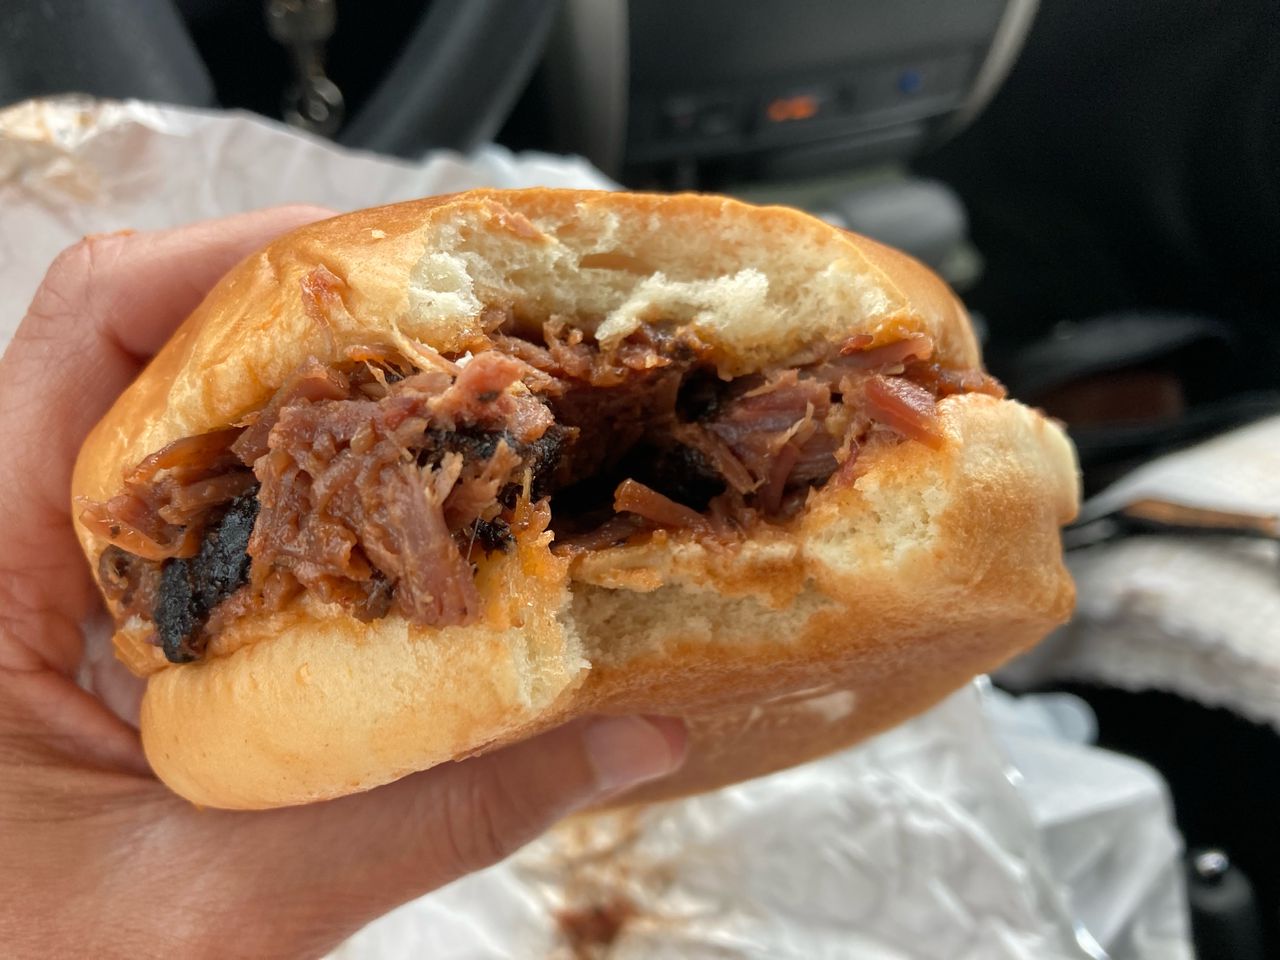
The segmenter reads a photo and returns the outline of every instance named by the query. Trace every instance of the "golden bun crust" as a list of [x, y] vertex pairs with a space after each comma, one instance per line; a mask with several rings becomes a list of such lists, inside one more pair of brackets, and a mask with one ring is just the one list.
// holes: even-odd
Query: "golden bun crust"
[[[1013, 402], [966, 394], [939, 404], [947, 441], [939, 451], [908, 442], [878, 451], [854, 486], [816, 490], [801, 516], [785, 527], [767, 527], [728, 551], [705, 548], [686, 535], [654, 534], [648, 541], [585, 555], [572, 564], [552, 557], [544, 541], [524, 543], [480, 572], [484, 622], [442, 630], [416, 627], [393, 615], [367, 625], [305, 597], [277, 614], [234, 620], [200, 664], [169, 666], [132, 623], [116, 632], [117, 651], [149, 683], [142, 714], [143, 745], [157, 774], [184, 797], [209, 806], [257, 808], [312, 801], [372, 787], [407, 773], [502, 745], [582, 714], [636, 711], [684, 716], [693, 735], [689, 760], [679, 776], [648, 790], [644, 798], [702, 790], [780, 768], [847, 745], [909, 716], [1033, 642], [1068, 615], [1074, 592], [1061, 560], [1058, 529], [1077, 509], [1075, 452], [1057, 425]], [[117, 493], [122, 469], [174, 439], [228, 425], [255, 408], [308, 356], [335, 361], [352, 345], [424, 343], [448, 353], [480, 344], [483, 310], [497, 305], [533, 322], [557, 313], [576, 318], [606, 341], [653, 319], [693, 323], [725, 373], [745, 373], [819, 343], [867, 332], [880, 343], [923, 332], [935, 339], [935, 357], [958, 367], [978, 364], [977, 347], [964, 310], [936, 276], [908, 257], [789, 209], [756, 208], [723, 198], [533, 190], [483, 191], [365, 211], [309, 226], [274, 243], [229, 273], [89, 437], [76, 467], [72, 493], [99, 500]], [[95, 562], [105, 544], [78, 526], [86, 554]], [[317, 295], [317, 268], [332, 277]]]

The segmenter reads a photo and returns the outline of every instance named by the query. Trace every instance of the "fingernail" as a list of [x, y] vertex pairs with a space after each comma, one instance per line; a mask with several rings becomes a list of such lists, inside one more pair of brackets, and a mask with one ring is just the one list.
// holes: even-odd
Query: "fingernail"
[[606, 794], [669, 774], [678, 768], [683, 760], [685, 735], [682, 722], [670, 718], [626, 716], [598, 718], [589, 724], [583, 735], [588, 758], [595, 772], [599, 791]]

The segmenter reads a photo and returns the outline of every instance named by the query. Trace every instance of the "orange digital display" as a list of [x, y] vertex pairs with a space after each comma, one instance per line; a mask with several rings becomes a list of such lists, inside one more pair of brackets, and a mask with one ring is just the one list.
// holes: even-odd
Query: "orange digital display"
[[769, 102], [766, 108], [766, 116], [772, 122], [783, 122], [810, 119], [818, 113], [819, 107], [819, 100], [813, 95], [804, 94], [777, 98]]

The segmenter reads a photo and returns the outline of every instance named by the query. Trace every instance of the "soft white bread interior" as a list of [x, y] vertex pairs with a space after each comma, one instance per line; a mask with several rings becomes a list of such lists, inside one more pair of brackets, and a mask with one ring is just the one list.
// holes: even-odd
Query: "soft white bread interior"
[[[670, 534], [568, 560], [551, 555], [546, 535], [484, 564], [478, 577], [486, 610], [481, 624], [441, 629], [415, 627], [395, 614], [364, 624], [305, 595], [281, 612], [235, 619], [198, 664], [171, 665], [144, 640], [148, 629], [137, 620], [120, 625], [115, 641], [122, 660], [150, 679], [141, 717], [144, 747], [158, 776], [191, 801], [212, 806], [254, 808], [312, 801], [372, 787], [413, 771], [481, 752], [586, 713], [636, 711], [684, 716], [692, 732], [691, 756], [682, 773], [645, 796], [700, 790], [767, 772], [839, 748], [900, 721], [1036, 640], [1068, 615], [1074, 591], [1061, 559], [1059, 529], [1077, 507], [1077, 468], [1070, 443], [1056, 424], [1012, 401], [968, 393], [938, 404], [946, 442], [937, 450], [910, 441], [876, 450], [856, 483], [816, 489], [800, 517], [784, 525], [762, 526], [732, 549], [709, 549], [687, 533]], [[609, 343], [652, 321], [692, 324], [725, 376], [748, 373], [865, 332], [879, 345], [923, 332], [935, 341], [934, 359], [961, 368], [980, 363], [965, 311], [936, 276], [908, 257], [789, 209], [752, 207], [722, 198], [533, 190], [483, 191], [364, 211], [302, 228], [247, 260], [224, 279], [89, 437], [76, 467], [73, 494], [103, 501], [118, 492], [122, 471], [172, 440], [233, 424], [255, 409], [309, 356], [338, 362], [352, 345], [391, 344], [412, 356], [422, 343], [447, 354], [484, 348], [487, 312], [496, 309], [532, 324], [559, 315]], [[94, 562], [106, 544], [80, 525], [85, 554]]]

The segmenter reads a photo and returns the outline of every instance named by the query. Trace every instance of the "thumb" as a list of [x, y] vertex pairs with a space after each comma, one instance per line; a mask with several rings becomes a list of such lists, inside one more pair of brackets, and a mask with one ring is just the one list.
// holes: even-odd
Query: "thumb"
[[[506, 857], [571, 812], [607, 799], [632, 786], [673, 772], [683, 760], [685, 736], [681, 722], [664, 718], [602, 717], [579, 721], [487, 755], [434, 768], [370, 792], [312, 806], [252, 814], [203, 814], [195, 819], [217, 835], [204, 838], [239, 860], [238, 883], [221, 905], [243, 922], [245, 902], [268, 900], [279, 907], [271, 934], [296, 951], [305, 942], [319, 951], [331, 947], [369, 921], [401, 903]], [[205, 910], [224, 898], [205, 888]], [[228, 838], [238, 850], [226, 849]]]

